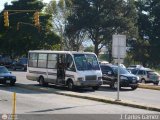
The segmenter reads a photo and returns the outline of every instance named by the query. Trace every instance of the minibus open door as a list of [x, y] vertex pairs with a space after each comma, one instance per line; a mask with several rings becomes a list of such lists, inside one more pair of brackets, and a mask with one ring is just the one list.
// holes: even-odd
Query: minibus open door
[[60, 54], [58, 55], [57, 66], [57, 84], [65, 84], [65, 67], [66, 69], [65, 60], [65, 54]]

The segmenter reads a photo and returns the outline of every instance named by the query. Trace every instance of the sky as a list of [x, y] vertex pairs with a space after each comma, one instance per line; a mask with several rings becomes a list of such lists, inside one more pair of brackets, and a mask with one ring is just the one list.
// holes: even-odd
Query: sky
[[[0, 11], [3, 10], [4, 6], [4, 3], [8, 2], [9, 3], [14, 0], [0, 0]], [[52, 0], [43, 0], [43, 2], [48, 3]], [[55, 0], [57, 1], [59, 0]]]

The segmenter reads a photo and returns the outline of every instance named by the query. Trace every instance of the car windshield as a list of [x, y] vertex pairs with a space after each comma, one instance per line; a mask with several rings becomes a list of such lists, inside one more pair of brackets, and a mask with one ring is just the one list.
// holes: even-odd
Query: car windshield
[[4, 67], [0, 67], [0, 74], [5, 73], [9, 73], [9, 70], [8, 72], [7, 68]]
[[[120, 67], [119, 72], [120, 70], [120, 74], [130, 74], [127, 70], [127, 69]], [[116, 67], [112, 67], [115, 74], [118, 74], [118, 66], [114, 66]]]
[[95, 55], [93, 54], [74, 54], [74, 58], [77, 69], [78, 70], [80, 71], [85, 70], [100, 70], [99, 64], [97, 59]]

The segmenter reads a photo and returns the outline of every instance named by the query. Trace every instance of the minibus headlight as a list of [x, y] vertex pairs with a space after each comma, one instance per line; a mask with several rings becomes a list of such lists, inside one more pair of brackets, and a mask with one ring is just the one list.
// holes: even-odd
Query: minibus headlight
[[84, 78], [83, 77], [79, 77], [78, 80], [79, 81], [84, 81]]

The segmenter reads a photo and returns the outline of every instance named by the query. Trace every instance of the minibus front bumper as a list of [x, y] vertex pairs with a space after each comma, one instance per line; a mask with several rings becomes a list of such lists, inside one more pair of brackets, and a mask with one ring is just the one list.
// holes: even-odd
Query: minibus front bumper
[[102, 80], [91, 80], [89, 81], [77, 81], [75, 82], [75, 86], [84, 87], [89, 87], [96, 86], [100, 86], [104, 83], [103, 82]]

